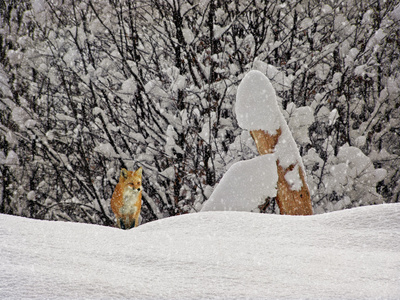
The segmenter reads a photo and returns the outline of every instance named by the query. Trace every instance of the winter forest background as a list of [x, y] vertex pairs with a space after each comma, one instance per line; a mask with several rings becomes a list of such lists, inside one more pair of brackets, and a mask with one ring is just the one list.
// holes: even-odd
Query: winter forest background
[[[100, 0], [32, 1], [2, 0], [0, 7], [0, 212], [42, 219], [65, 220], [110, 225], [114, 222], [109, 203], [121, 167], [131, 168], [144, 167], [143, 222], [199, 210], [226, 171], [233, 163], [259, 155], [248, 132], [239, 128], [234, 113], [236, 90], [241, 80], [250, 69], [260, 70], [270, 79], [277, 93], [282, 110], [300, 150], [306, 170], [315, 213], [386, 202], [400, 202], [400, 1], [366, 0], [318, 1], [291, 0], [271, 1], [167, 0], [111, 1]], [[272, 203], [266, 212], [276, 213], [278, 208]]]

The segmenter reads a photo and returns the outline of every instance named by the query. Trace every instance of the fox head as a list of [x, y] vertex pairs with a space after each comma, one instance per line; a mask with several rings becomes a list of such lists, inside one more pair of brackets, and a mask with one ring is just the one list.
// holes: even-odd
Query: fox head
[[129, 171], [124, 168], [122, 168], [120, 176], [119, 183], [123, 185], [123, 189], [129, 189], [133, 191], [140, 192], [141, 192], [142, 188], [142, 166], [135, 171]]

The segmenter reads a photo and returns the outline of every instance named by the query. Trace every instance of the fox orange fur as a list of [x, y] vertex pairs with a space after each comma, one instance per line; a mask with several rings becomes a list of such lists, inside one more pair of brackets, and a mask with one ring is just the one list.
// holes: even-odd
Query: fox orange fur
[[142, 169], [141, 167], [135, 171], [129, 171], [123, 168], [120, 174], [119, 182], [116, 186], [111, 199], [111, 207], [117, 219], [117, 226], [122, 229], [130, 229], [139, 225], [139, 218], [141, 209], [142, 187]]

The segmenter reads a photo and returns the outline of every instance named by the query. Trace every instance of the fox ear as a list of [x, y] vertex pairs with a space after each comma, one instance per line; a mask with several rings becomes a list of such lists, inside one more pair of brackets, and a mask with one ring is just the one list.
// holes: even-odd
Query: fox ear
[[136, 175], [141, 176], [142, 176], [142, 167], [139, 167], [135, 172]]
[[121, 169], [121, 174], [120, 175], [126, 179], [127, 179], [128, 175], [128, 171], [124, 168]]

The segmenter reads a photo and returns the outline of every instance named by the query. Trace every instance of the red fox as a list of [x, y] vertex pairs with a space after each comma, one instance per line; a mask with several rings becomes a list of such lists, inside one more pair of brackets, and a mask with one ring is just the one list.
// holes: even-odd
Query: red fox
[[141, 209], [142, 187], [141, 183], [142, 179], [142, 169], [141, 167], [135, 171], [129, 171], [124, 168], [121, 171], [119, 181], [114, 190], [111, 201], [111, 207], [117, 219], [117, 226], [122, 229], [130, 229], [139, 225], [139, 218]]

